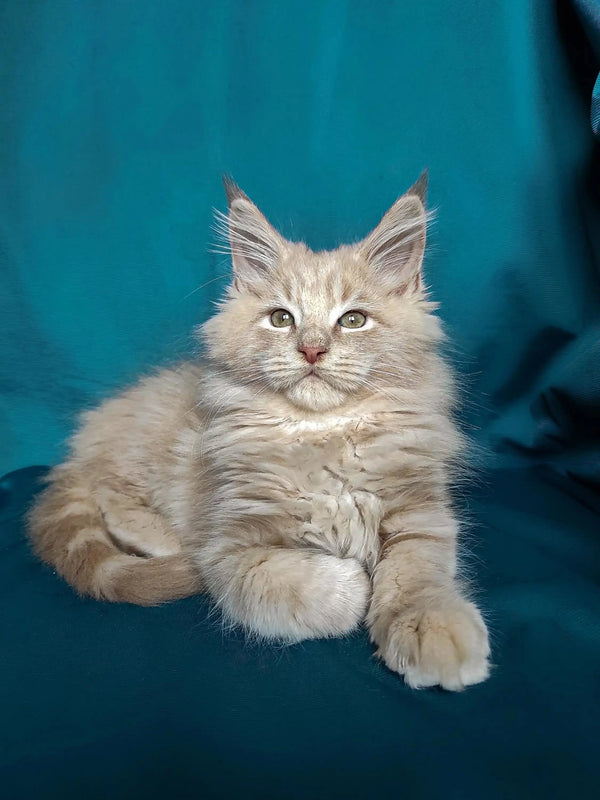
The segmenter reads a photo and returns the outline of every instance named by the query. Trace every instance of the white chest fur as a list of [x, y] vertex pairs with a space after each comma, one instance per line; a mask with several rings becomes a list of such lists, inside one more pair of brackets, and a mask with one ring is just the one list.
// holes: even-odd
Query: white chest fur
[[252, 519], [254, 526], [260, 525], [273, 536], [301, 545], [324, 549], [343, 557], [355, 557], [369, 567], [376, 563], [379, 550], [379, 528], [390, 499], [397, 494], [402, 473], [409, 469], [414, 447], [419, 437], [413, 426], [399, 424], [396, 414], [374, 419], [330, 418], [326, 420], [296, 422], [264, 416], [251, 417], [241, 412], [216, 421], [202, 437], [201, 456], [205, 466], [216, 479], [210, 511], [214, 525], [231, 525]]

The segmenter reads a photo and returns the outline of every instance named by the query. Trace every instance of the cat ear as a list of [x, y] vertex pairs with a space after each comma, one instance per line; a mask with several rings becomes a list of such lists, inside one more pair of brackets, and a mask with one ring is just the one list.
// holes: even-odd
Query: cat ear
[[427, 215], [425, 209], [425, 203], [428, 179], [426, 170], [411, 188], [401, 197], [394, 204], [383, 217], [380, 223], [358, 247], [377, 273], [381, 281], [395, 291], [405, 292], [418, 291], [421, 286], [421, 274], [426, 238]]
[[230, 177], [224, 176], [223, 181], [228, 201], [229, 211], [226, 223], [235, 278], [245, 284], [252, 284], [265, 279], [276, 265], [283, 246], [283, 240], [255, 205]]

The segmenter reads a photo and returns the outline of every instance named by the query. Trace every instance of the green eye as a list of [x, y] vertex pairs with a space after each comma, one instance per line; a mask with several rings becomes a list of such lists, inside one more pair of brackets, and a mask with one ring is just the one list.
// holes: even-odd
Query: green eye
[[289, 312], [284, 309], [277, 309], [271, 314], [270, 319], [272, 325], [277, 328], [282, 328], [291, 326], [294, 322], [294, 319], [290, 312]]
[[366, 322], [366, 316], [362, 313], [358, 311], [348, 311], [338, 320], [338, 324], [343, 327], [356, 329], [364, 326]]

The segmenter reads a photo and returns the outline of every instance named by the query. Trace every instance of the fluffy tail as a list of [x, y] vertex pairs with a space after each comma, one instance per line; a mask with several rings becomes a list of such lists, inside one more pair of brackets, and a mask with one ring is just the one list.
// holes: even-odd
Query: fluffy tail
[[57, 469], [50, 476], [51, 485], [41, 494], [28, 515], [28, 530], [35, 552], [81, 594], [105, 600], [150, 606], [185, 597], [202, 591], [199, 571], [190, 557], [181, 552], [179, 545], [173, 546], [174, 535], [165, 536], [162, 547], [158, 541], [164, 523], [159, 515], [142, 506], [137, 511], [129, 506], [122, 519], [128, 526], [127, 536], [123, 537], [118, 525], [114, 531], [109, 514], [100, 508], [91, 491], [57, 474]]

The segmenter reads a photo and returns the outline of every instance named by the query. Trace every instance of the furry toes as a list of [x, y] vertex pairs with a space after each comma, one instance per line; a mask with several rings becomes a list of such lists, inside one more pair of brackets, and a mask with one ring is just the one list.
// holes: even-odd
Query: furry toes
[[447, 607], [423, 608], [413, 607], [401, 611], [385, 621], [380, 620], [372, 626], [372, 639], [378, 646], [377, 654], [389, 668], [403, 675], [407, 684], [413, 688], [420, 688], [438, 685], [447, 690], [458, 691], [467, 686], [484, 681], [489, 675], [488, 659], [490, 652], [487, 630], [480, 613], [474, 604], [460, 598]]

